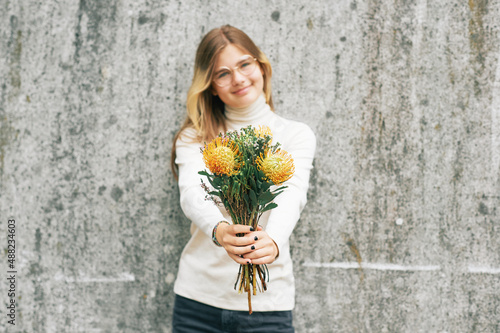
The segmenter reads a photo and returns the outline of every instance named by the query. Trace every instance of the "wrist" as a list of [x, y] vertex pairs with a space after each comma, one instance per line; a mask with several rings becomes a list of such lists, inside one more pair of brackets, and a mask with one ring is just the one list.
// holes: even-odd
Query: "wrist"
[[217, 238], [217, 232], [221, 224], [225, 224], [229, 225], [229, 222], [225, 221], [219, 221], [214, 227], [212, 231], [212, 240], [215, 245], [220, 247], [222, 246], [219, 242]]
[[277, 244], [274, 240], [272, 240], [275, 246], [276, 252], [276, 254], [274, 260], [276, 260], [279, 256], [279, 248]]

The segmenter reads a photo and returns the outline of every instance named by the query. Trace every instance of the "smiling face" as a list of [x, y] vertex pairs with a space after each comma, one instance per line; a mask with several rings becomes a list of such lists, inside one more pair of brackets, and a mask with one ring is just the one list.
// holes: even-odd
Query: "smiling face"
[[214, 74], [224, 68], [228, 68], [232, 70], [232, 80], [227, 86], [221, 87], [212, 82], [212, 88], [213, 94], [218, 96], [226, 105], [237, 108], [242, 108], [251, 105], [262, 94], [264, 82], [262, 69], [259, 64], [257, 69], [247, 76], [241, 74], [238, 70], [234, 70], [234, 68], [240, 65], [248, 53], [244, 51], [232, 44], [229, 44], [221, 51], [215, 64]]

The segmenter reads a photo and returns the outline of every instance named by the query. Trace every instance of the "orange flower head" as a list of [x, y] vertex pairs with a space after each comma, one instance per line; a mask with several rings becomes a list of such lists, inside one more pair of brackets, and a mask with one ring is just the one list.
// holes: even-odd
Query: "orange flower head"
[[262, 137], [263, 139], [266, 135], [272, 137], [272, 133], [270, 128], [268, 126], [264, 126], [260, 125], [259, 127], [254, 129], [255, 133], [257, 137]]
[[217, 137], [207, 145], [206, 144], [203, 153], [203, 159], [206, 166], [213, 174], [232, 176], [238, 172], [240, 166], [237, 160], [239, 153], [237, 146], [227, 138]]
[[275, 185], [279, 185], [291, 178], [295, 170], [294, 165], [293, 159], [289, 153], [283, 150], [278, 150], [274, 153], [268, 150], [265, 154], [265, 156], [261, 155], [256, 160], [258, 167], [264, 173], [266, 178], [272, 181]]

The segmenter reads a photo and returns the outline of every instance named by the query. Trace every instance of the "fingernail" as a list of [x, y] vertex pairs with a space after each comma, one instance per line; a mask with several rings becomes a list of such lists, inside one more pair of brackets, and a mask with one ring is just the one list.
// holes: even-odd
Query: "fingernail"
[[250, 231], [254, 231], [254, 228], [252, 227], [250, 227]]
[[257, 241], [258, 239], [257, 235], [256, 237], [255, 235], [254, 240]]
[[255, 250], [255, 246], [253, 244], [251, 247], [251, 250]]
[[241, 259], [242, 257], [243, 259], [243, 255], [239, 255]]

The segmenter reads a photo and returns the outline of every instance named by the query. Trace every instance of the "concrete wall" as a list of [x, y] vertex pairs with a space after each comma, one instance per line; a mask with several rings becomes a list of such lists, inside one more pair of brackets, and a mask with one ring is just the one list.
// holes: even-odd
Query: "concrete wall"
[[[210, 29], [228, 22], [246, 31], [269, 57], [274, 67], [274, 95], [277, 113], [309, 124], [318, 135], [318, 148], [307, 206], [291, 240], [297, 284], [295, 323], [298, 332], [500, 332], [500, 83], [499, 2], [482, 0], [406, 1], [396, 0], [296, 1], [129, 1], [58, 1], [2, 0], [0, 6], [0, 231], [1, 249], [0, 332], [170, 332], [174, 282], [180, 253], [189, 235], [189, 223], [178, 206], [178, 189], [169, 170], [171, 140], [184, 117], [185, 97], [191, 80], [195, 49], [202, 36]], [[16, 219], [16, 326], [8, 324], [7, 219]]]

